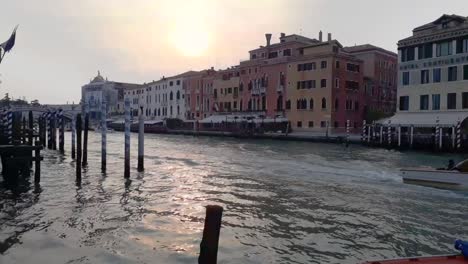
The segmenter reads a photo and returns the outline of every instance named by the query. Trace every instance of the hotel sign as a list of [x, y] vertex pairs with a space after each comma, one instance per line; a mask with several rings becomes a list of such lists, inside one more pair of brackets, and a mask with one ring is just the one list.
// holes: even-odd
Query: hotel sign
[[423, 68], [452, 65], [461, 63], [468, 62], [468, 56], [461, 56], [454, 58], [442, 59], [438, 58], [440, 59], [427, 60], [423, 62], [413, 63], [402, 65], [399, 68], [400, 72], [402, 70], [409, 70]]

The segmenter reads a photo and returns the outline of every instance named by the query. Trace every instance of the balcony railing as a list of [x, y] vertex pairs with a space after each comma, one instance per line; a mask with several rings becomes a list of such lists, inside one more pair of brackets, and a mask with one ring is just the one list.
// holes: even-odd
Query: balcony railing
[[259, 91], [261, 94], [265, 94], [266, 92], [266, 87], [261, 87], [260, 86]]
[[284, 85], [280, 85], [282, 84], [278, 85], [276, 91], [279, 93], [283, 93], [284, 91]]

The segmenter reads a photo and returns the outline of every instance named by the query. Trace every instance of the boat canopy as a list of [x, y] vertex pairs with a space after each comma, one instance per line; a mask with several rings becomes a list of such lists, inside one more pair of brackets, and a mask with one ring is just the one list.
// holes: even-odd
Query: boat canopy
[[439, 121], [439, 127], [449, 127], [456, 126], [459, 121], [462, 122], [468, 117], [468, 111], [448, 111], [446, 112], [422, 112], [417, 113], [401, 112], [396, 113], [394, 116], [376, 121], [376, 123], [388, 126], [389, 125], [394, 127], [399, 126], [429, 127], [435, 127], [437, 123], [437, 118]]

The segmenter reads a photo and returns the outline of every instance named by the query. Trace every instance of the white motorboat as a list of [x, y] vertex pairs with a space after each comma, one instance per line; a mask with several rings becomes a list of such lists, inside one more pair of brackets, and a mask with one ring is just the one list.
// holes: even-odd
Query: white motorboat
[[425, 168], [408, 168], [401, 170], [402, 177], [404, 182], [430, 186], [435, 187], [440, 187], [463, 188], [468, 188], [468, 172], [461, 172], [457, 170], [445, 170]]

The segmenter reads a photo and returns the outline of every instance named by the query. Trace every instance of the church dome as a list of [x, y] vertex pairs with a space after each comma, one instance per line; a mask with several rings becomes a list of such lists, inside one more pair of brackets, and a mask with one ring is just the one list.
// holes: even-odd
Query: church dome
[[98, 71], [98, 75], [90, 82], [92, 83], [105, 82], [105, 79], [100, 75], [100, 71]]

